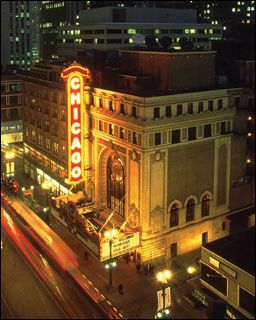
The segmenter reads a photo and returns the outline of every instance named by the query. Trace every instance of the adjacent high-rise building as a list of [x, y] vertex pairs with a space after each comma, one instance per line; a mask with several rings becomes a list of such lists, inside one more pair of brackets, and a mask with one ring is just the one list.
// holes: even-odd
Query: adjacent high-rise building
[[40, 25], [41, 35], [41, 56], [43, 60], [47, 61], [57, 58], [57, 43], [58, 27], [69, 25], [77, 25], [79, 20], [79, 11], [85, 8], [85, 1], [42, 1], [41, 10], [41, 21]]
[[39, 19], [40, 1], [2, 1], [1, 4], [1, 65], [2, 69], [5, 69], [7, 65], [18, 65], [20, 68], [25, 70], [30, 68], [31, 63], [39, 61]]

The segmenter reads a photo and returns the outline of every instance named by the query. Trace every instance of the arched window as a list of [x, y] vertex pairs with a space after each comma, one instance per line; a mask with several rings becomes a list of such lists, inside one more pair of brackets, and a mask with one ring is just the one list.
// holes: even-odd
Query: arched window
[[173, 204], [170, 211], [170, 227], [177, 226], [179, 223], [179, 209], [178, 204]]
[[210, 215], [209, 214], [209, 195], [204, 195], [202, 199], [201, 215], [202, 217]]
[[[125, 177], [124, 168], [121, 159], [111, 156], [108, 161], [107, 166], [107, 207], [113, 210], [116, 209], [116, 211], [115, 212], [119, 214], [123, 217], [124, 217], [125, 200], [124, 198], [125, 192]], [[122, 201], [121, 204], [120, 203], [119, 205], [120, 201]]]
[[189, 199], [187, 203], [186, 210], [186, 222], [188, 222], [194, 220], [194, 213], [195, 201], [193, 199]]

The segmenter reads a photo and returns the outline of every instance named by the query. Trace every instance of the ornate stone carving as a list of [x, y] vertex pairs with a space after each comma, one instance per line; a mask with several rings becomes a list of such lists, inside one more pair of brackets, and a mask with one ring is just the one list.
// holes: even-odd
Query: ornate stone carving
[[129, 208], [129, 216], [128, 223], [131, 228], [134, 228], [139, 226], [139, 211], [136, 207], [135, 204], [131, 204], [131, 206]]

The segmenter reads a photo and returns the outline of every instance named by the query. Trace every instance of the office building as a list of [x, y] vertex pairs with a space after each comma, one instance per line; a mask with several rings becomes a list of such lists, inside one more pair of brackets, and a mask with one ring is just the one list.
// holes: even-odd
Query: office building
[[4, 144], [14, 143], [23, 141], [22, 116], [22, 104], [21, 97], [22, 89], [21, 87], [22, 83], [20, 79], [15, 75], [2, 75], [1, 80], [1, 143]]
[[58, 28], [62, 26], [77, 25], [79, 21], [79, 11], [85, 8], [86, 1], [42, 1], [41, 10], [40, 32], [41, 40], [41, 56], [42, 60], [47, 61], [52, 60], [57, 58], [57, 40]]
[[[79, 26], [67, 26], [59, 28], [58, 43], [58, 52], [59, 56], [67, 56], [71, 57], [77, 54], [78, 51], [83, 51], [95, 49], [102, 50], [117, 50], [121, 48], [134, 47], [146, 47], [144, 38], [150, 35], [155, 37], [157, 43], [161, 43], [160, 39], [167, 36], [171, 39], [169, 47], [179, 50], [181, 48], [179, 42], [180, 38], [185, 38], [193, 42], [193, 48], [203, 50], [211, 50], [211, 40], [222, 40], [222, 31], [220, 25], [203, 24], [197, 24], [196, 10], [188, 9], [145, 8], [140, 7], [136, 8], [126, 7], [106, 7], [89, 10], [85, 10], [80, 12]], [[133, 37], [137, 34], [142, 35], [140, 39], [136, 41]]]
[[25, 70], [29, 69], [31, 64], [39, 61], [39, 13], [40, 1], [1, 1], [1, 62], [2, 70], [6, 68], [9, 65], [18, 65], [21, 69]]

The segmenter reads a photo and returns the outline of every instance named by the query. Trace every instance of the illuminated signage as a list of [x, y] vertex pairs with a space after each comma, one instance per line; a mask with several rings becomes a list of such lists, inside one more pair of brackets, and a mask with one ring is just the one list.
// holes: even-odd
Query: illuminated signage
[[[140, 247], [140, 232], [135, 232], [133, 233], [120, 238], [114, 239], [112, 245], [112, 257], [120, 256], [121, 255], [137, 248]], [[104, 240], [101, 244], [100, 247], [100, 261], [103, 261], [109, 259], [110, 253], [110, 251], [109, 242]]]
[[68, 176], [67, 183], [73, 184], [77, 184], [83, 180], [84, 173], [83, 156], [84, 145], [83, 140], [84, 135], [83, 133], [84, 125], [83, 121], [84, 115], [83, 116], [84, 108], [84, 95], [83, 97], [84, 89], [84, 80], [88, 80], [90, 76], [89, 70], [80, 66], [79, 64], [74, 63], [67, 68], [62, 71], [61, 77], [66, 81], [67, 91], [68, 125]]

